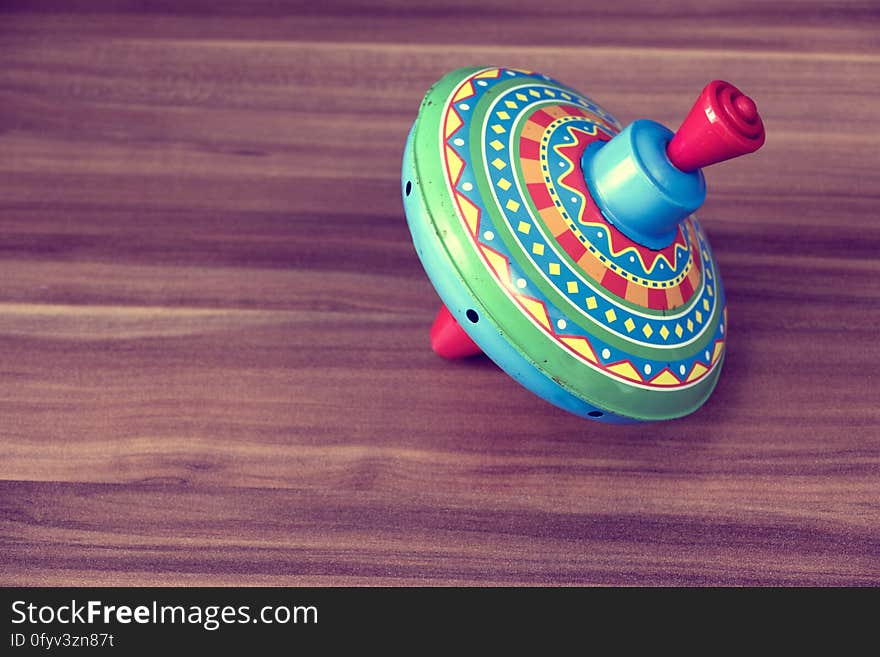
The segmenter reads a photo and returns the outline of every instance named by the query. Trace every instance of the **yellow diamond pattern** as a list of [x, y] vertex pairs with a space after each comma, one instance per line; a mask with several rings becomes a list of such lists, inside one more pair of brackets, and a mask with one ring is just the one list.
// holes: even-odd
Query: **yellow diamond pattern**
[[691, 319], [688, 319], [686, 324], [689, 332], [693, 332], [694, 325]]
[[498, 169], [498, 170], [502, 170], [506, 167], [506, 163], [502, 160], [500, 158], [496, 158], [496, 159], [492, 161], [492, 165]]
[[709, 296], [713, 296], [714, 295], [713, 286], [709, 285], [708, 287], [707, 285], [707, 292]]
[[550, 263], [548, 267], [549, 273], [552, 275], [559, 275], [560, 271], [560, 265], [557, 263]]
[[682, 326], [680, 324], [676, 324], [674, 331], [676, 335], [676, 336], [680, 338], [682, 336], [683, 332]]
[[623, 323], [626, 328], [628, 332], [632, 332], [635, 328], [635, 324], [632, 318], [627, 318], [627, 320]]
[[543, 255], [544, 253], [545, 248], [543, 244], [537, 242], [533, 244], [532, 248], [532, 252], [537, 255]]
[[520, 221], [517, 228], [518, 231], [524, 234], [528, 234], [530, 232], [531, 226], [531, 225], [523, 221]]
[[576, 281], [568, 281], [567, 284], [567, 290], [568, 292], [573, 294], [578, 292], [578, 285]]
[[667, 339], [670, 333], [670, 332], [666, 326], [667, 325], [662, 325], [660, 330], [659, 331], [659, 332], [661, 336], [665, 341]]
[[588, 309], [593, 310], [597, 307], [597, 302], [595, 296], [591, 296], [586, 299], [586, 305]]
[[697, 323], [702, 323], [703, 319], [702, 313], [699, 310], [695, 312], [695, 317], [697, 321]]
[[516, 103], [512, 101], [508, 100], [504, 102], [506, 106], [511, 109], [516, 109], [517, 107]]
[[524, 94], [520, 93], [516, 93], [515, 96], [518, 100], [522, 101], [526, 101], [528, 100], [526, 96]]
[[703, 309], [708, 312], [710, 309], [710, 305], [708, 299], [703, 299], [702, 306], [703, 304]]
[[501, 188], [502, 190], [506, 191], [511, 187], [512, 183], [505, 178], [500, 178], [497, 184], [497, 186]]
[[544, 91], [544, 92], [547, 96], [554, 97], [556, 96], [555, 92], [545, 88]]
[[496, 139], [489, 144], [493, 149], [497, 151], [501, 150], [504, 146], [503, 143]]
[[519, 209], [520, 203], [510, 198], [504, 206], [509, 210], [515, 212]]
[[497, 112], [496, 111], [496, 116], [501, 119], [503, 120], [507, 120], [511, 117], [510, 116], [506, 111], [502, 110]]
[[643, 326], [642, 331], [646, 338], [650, 338], [654, 331], [649, 323], [647, 323]]
[[606, 320], [610, 323], [615, 321], [617, 317], [615, 311], [612, 309], [608, 309], [605, 313]]
[[540, 97], [540, 93], [533, 89], [532, 88], [529, 92], [529, 94], [536, 98]]
[[492, 124], [491, 129], [497, 134], [502, 134], [505, 132], [505, 128], [502, 126], [498, 124]]

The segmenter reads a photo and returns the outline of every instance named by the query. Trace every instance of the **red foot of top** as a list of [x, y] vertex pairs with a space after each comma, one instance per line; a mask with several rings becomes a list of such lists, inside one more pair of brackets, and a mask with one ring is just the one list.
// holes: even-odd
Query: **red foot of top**
[[445, 306], [441, 306], [430, 332], [432, 350], [443, 358], [454, 359], [481, 354], [482, 350], [474, 342], [461, 327], [450, 312]]

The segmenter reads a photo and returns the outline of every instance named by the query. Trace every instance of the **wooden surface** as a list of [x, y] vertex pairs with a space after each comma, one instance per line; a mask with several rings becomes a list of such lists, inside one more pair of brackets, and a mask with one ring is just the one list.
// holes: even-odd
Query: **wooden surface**
[[[571, 9], [575, 2], [416, 3], [361, 3], [191, 2], [58, 2], [0, 4], [0, 584], [857, 584], [880, 583], [880, 441], [877, 370], [880, 365], [880, 157], [880, 10], [875, 2], [828, 4], [798, 2], [605, 3], [602, 9]], [[758, 100], [769, 134], [762, 152], [708, 172], [709, 199], [700, 215], [720, 262], [729, 300], [729, 353], [717, 391], [703, 409], [682, 421], [623, 428], [578, 420], [533, 397], [487, 361], [447, 364], [430, 353], [426, 334], [438, 303], [412, 248], [400, 201], [399, 170], [404, 139], [424, 91], [448, 69], [486, 63], [525, 67], [551, 74], [598, 100], [625, 122], [647, 116], [676, 127], [704, 82], [730, 78]]]

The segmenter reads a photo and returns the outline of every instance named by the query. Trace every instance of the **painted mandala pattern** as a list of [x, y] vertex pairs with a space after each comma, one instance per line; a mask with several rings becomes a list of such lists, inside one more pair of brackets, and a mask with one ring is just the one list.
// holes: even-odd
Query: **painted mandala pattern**
[[683, 222], [673, 243], [657, 252], [632, 242], [603, 217], [587, 190], [580, 161], [586, 147], [597, 140], [608, 140], [621, 129], [616, 119], [593, 102], [545, 76], [514, 69], [486, 69], [472, 75], [457, 86], [445, 103], [439, 136], [447, 184], [461, 220], [484, 264], [517, 307], [572, 357], [628, 385], [658, 389], [675, 389], [692, 385], [707, 376], [722, 358], [726, 318], [723, 295], [707, 240], [694, 216]]

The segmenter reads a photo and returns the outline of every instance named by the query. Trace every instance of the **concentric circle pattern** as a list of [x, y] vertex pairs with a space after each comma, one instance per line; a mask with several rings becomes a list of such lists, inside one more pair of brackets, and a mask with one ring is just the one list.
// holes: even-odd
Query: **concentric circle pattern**
[[460, 224], [494, 281], [524, 314], [560, 348], [593, 370], [629, 386], [665, 390], [692, 386], [711, 374], [720, 361], [724, 348], [725, 317], [723, 292], [709, 245], [694, 216], [682, 223], [674, 243], [657, 252], [634, 243], [604, 219], [587, 190], [580, 161], [585, 148], [596, 140], [608, 140], [621, 129], [616, 119], [593, 102], [548, 77], [521, 70], [492, 68], [473, 72], [453, 88], [442, 109], [439, 135], [446, 185]]

